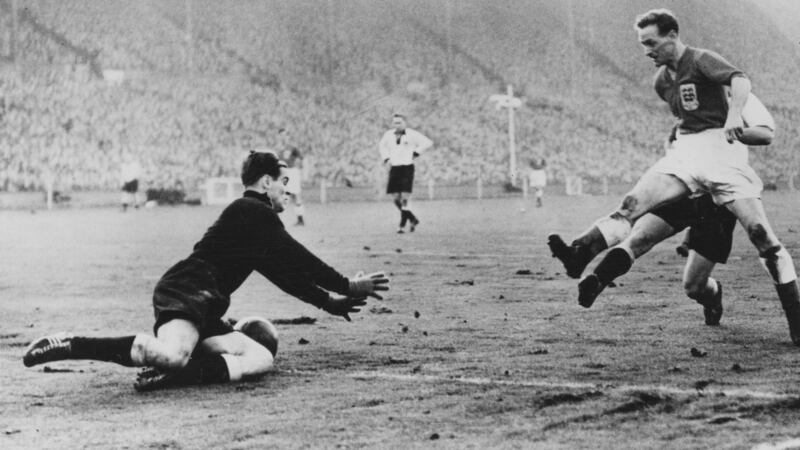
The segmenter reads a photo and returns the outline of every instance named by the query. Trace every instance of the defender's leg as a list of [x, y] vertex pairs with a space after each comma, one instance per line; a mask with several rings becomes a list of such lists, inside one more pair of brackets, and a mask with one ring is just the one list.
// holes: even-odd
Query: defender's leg
[[714, 279], [710, 276], [715, 266], [715, 262], [710, 260], [693, 250], [689, 252], [683, 275], [683, 285], [686, 295], [697, 302], [704, 307], [704, 315], [706, 325], [714, 326], [719, 324], [723, 312], [722, 299], [722, 290], [721, 283]]
[[632, 190], [625, 196], [621, 205], [611, 214], [598, 220], [586, 231], [578, 237], [568, 246], [558, 234], [549, 235], [548, 244], [554, 256], [564, 264], [568, 276], [578, 278], [591, 260], [602, 251], [621, 242], [630, 232], [633, 224], [636, 220], [646, 213], [657, 207], [688, 195], [690, 192], [686, 185], [676, 177], [659, 172], [649, 171], [643, 176]]
[[646, 253], [658, 243], [675, 234], [676, 230], [661, 218], [653, 214], [646, 214], [635, 223], [629, 236], [621, 243], [606, 254], [591, 274], [587, 275], [579, 284], [579, 292], [578, 301], [580, 305], [587, 308], [591, 306], [599, 295], [611, 282], [629, 271], [633, 264], [635, 259]]

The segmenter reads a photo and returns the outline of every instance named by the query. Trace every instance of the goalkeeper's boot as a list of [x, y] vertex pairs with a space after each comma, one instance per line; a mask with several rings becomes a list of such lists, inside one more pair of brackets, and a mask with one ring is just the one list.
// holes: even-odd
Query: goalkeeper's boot
[[137, 378], [134, 384], [134, 389], [139, 392], [146, 392], [183, 386], [187, 384], [179, 375], [177, 372], [163, 372], [155, 368], [145, 368], [137, 374]]
[[704, 310], [705, 324], [711, 326], [719, 325], [723, 313], [722, 296], [722, 287], [720, 282], [716, 280], [717, 286], [717, 291], [712, 300], [708, 304], [704, 304]]
[[71, 355], [71, 342], [74, 336], [69, 333], [59, 333], [52, 335], [42, 337], [32, 342], [28, 347], [23, 357], [23, 364], [27, 367], [49, 362], [69, 359]]
[[608, 284], [603, 283], [596, 274], [592, 273], [583, 278], [578, 285], [579, 294], [578, 295], [578, 303], [585, 308], [590, 308], [599, 295], [605, 288]]
[[589, 262], [589, 258], [584, 257], [585, 252], [581, 246], [568, 246], [558, 234], [553, 234], [548, 237], [548, 244], [553, 256], [561, 261], [565, 268], [568, 276], [575, 279], [579, 278]]

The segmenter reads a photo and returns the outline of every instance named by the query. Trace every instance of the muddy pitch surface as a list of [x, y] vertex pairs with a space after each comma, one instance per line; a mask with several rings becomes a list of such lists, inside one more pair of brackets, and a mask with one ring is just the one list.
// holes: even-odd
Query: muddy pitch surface
[[[307, 226], [289, 232], [343, 273], [383, 270], [391, 274], [392, 288], [384, 301], [373, 301], [348, 324], [287, 296], [255, 274], [233, 297], [230, 316], [260, 315], [279, 320], [280, 348], [274, 372], [260, 381], [137, 394], [132, 387], [136, 371], [109, 364], [77, 361], [25, 369], [20, 360], [26, 344], [40, 335], [63, 330], [98, 336], [131, 334], [152, 329], [151, 291], [158, 278], [171, 264], [183, 258], [221, 209], [208, 207], [165, 208], [122, 213], [116, 210], [65, 210], [50, 212], [1, 212], [0, 327], [0, 448], [151, 448], [155, 449], [345, 447], [392, 448], [748, 448], [800, 439], [800, 350], [790, 344], [787, 325], [771, 283], [741, 229], [737, 229], [732, 259], [714, 273], [724, 286], [725, 314], [719, 327], [705, 327], [700, 307], [684, 296], [680, 282], [683, 260], [674, 253], [677, 237], [656, 248], [588, 310], [578, 306], [576, 285], [550, 256], [545, 243], [547, 234], [557, 230], [569, 239], [618, 202], [612, 197], [547, 197], [543, 209], [515, 200], [414, 202], [422, 224], [414, 234], [395, 235], [397, 214], [390, 202], [308, 205]], [[775, 230], [796, 259], [800, 262], [800, 195], [768, 192], [765, 202]]]

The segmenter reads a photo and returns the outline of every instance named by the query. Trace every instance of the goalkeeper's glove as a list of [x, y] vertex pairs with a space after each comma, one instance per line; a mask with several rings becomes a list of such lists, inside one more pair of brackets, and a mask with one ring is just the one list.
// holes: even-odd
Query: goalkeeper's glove
[[389, 288], [388, 284], [389, 280], [383, 272], [378, 272], [366, 275], [362, 272], [358, 272], [349, 282], [348, 294], [355, 297], [368, 296], [381, 300], [384, 298], [375, 292], [378, 291], [387, 291]]
[[335, 296], [329, 295], [328, 299], [324, 304], [320, 305], [321, 309], [332, 315], [344, 317], [348, 321], [352, 321], [348, 314], [352, 313], [356, 313], [360, 311], [360, 307], [366, 305], [366, 297], [342, 296]]

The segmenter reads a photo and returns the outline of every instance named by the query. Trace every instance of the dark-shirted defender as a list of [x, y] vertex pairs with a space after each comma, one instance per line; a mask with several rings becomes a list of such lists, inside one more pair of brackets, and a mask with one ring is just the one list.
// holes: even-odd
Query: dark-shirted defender
[[[270, 323], [259, 333], [267, 339], [253, 339], [244, 329], [240, 333], [222, 318], [230, 304], [230, 296], [254, 270], [286, 292], [331, 314], [350, 320], [349, 314], [360, 311], [368, 295], [379, 299], [378, 291], [388, 290], [388, 279], [383, 273], [359, 274], [352, 279], [347, 278], [323, 262], [288, 234], [278, 216], [283, 209], [287, 166], [272, 153], [251, 152], [244, 163], [241, 177], [246, 190], [243, 196], [230, 204], [195, 246], [190, 256], [171, 267], [156, 285], [153, 297], [155, 316], [154, 337], [147, 334], [108, 338], [77, 337], [65, 332], [37, 339], [29, 346], [22, 360], [26, 366], [67, 359], [88, 359], [113, 362], [127, 366], [152, 366], [140, 374], [135, 385], [136, 390], [150, 390], [180, 385], [234, 381], [263, 374], [271, 368], [277, 347], [277, 335]], [[341, 296], [330, 295], [329, 290]]]

